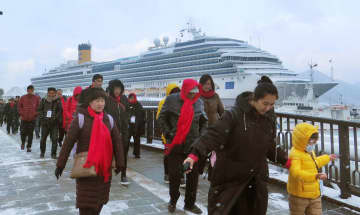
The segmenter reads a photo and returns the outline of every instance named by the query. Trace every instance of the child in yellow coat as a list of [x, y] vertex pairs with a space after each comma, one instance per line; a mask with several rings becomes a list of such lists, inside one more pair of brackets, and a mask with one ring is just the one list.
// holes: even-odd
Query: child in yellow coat
[[306, 123], [300, 123], [295, 128], [292, 135], [292, 142], [293, 146], [289, 156], [289, 174], [287, 186], [287, 190], [289, 194], [289, 199], [290, 215], [322, 215], [321, 192], [320, 180], [326, 180], [328, 176], [324, 173], [320, 173], [319, 170], [333, 160], [336, 159], [336, 155], [324, 155], [317, 157], [314, 152], [315, 146], [319, 136], [317, 128], [310, 124]]

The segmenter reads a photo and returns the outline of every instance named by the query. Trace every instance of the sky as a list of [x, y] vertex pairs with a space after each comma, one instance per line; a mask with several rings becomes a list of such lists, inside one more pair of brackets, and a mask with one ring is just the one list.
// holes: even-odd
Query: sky
[[332, 59], [334, 71], [334, 78], [352, 83], [360, 83], [360, 44], [359, 40], [360, 30], [360, 0], [304, 0], [298, 1], [280, 0], [141, 0], [124, 1], [120, 0], [37, 0], [31, 1], [21, 0], [0, 0], [0, 11], [4, 11], [0, 19], [0, 88], [7, 90], [14, 86], [25, 87], [31, 83], [30, 78], [40, 75], [46, 71], [68, 61], [77, 59], [77, 44], [90, 42], [92, 46], [92, 61], [107, 61], [129, 56], [135, 56], [145, 51], [152, 45], [155, 38], [170, 37], [170, 43], [175, 41], [179, 31], [186, 27], [186, 23], [190, 21], [209, 36], [225, 37], [244, 40], [279, 57], [285, 67], [297, 73], [301, 73], [307, 70], [309, 62], [318, 63], [317, 69], [326, 74], [330, 75], [330, 64], [328, 60]]

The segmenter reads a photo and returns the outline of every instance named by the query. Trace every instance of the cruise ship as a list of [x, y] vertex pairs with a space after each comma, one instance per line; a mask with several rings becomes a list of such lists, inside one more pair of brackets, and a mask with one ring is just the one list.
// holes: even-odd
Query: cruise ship
[[[108, 82], [113, 79], [118, 79], [124, 82], [126, 93], [135, 92], [139, 97], [148, 98], [161, 98], [165, 96], [165, 88], [170, 83], [176, 83], [181, 85], [183, 80], [187, 78], [200, 79], [202, 74], [211, 74], [215, 83], [217, 92], [223, 100], [233, 101], [238, 94], [246, 90], [253, 90], [258, 79], [263, 75], [269, 76], [278, 87], [280, 100], [284, 100], [290, 96], [307, 97], [310, 83], [315, 98], [320, 96], [338, 84], [334, 82], [312, 82], [310, 78], [301, 78], [298, 74], [283, 67], [282, 63], [277, 57], [270, 53], [241, 40], [221, 37], [209, 37], [194, 27], [189, 27], [180, 31], [180, 36], [174, 43], [169, 43], [169, 38], [155, 39], [153, 47], [149, 47], [147, 51], [138, 56], [125, 58], [104, 62], [91, 62], [91, 44], [82, 44], [78, 45], [79, 56], [78, 61], [72, 61], [51, 70], [37, 77], [33, 77], [31, 81], [38, 91], [45, 93], [48, 87], [62, 88], [65, 94], [71, 95], [75, 86], [85, 87], [90, 85], [93, 74], [102, 74], [104, 78], [104, 87], [106, 88]], [[183, 35], [191, 35], [190, 39], [185, 41]]]

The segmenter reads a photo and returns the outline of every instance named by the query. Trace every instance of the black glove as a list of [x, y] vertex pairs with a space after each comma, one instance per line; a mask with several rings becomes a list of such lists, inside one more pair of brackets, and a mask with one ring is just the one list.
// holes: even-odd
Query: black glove
[[58, 180], [59, 178], [62, 174], [63, 170], [63, 168], [61, 168], [57, 167], [55, 170], [55, 175]]

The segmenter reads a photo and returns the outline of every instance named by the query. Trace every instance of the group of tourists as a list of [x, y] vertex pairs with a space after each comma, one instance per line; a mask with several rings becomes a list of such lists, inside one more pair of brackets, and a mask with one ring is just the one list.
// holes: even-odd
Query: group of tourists
[[[166, 87], [166, 96], [159, 104], [156, 118], [160, 126], [164, 147], [164, 181], [169, 184], [169, 195], [168, 212], [174, 214], [180, 194], [179, 187], [185, 187], [184, 210], [200, 215], [203, 211], [195, 204], [198, 191], [199, 175], [206, 171], [210, 185], [208, 196], [208, 214], [224, 214], [266, 215], [268, 203], [267, 181], [268, 177], [268, 160], [286, 166], [289, 170], [288, 190], [290, 215], [313, 215], [321, 214], [321, 181], [326, 179], [327, 175], [321, 172], [321, 167], [336, 159], [336, 155], [324, 155], [317, 157], [313, 149], [319, 137], [318, 129], [311, 124], [301, 123], [296, 126], [292, 135], [293, 146], [289, 155], [276, 145], [276, 118], [274, 106], [278, 96], [277, 88], [268, 77], [263, 76], [253, 91], [243, 92], [237, 97], [233, 106], [226, 111], [216, 90], [216, 86], [211, 76], [207, 74], [201, 77], [199, 82], [193, 79], [183, 79], [181, 87], [173, 83]], [[34, 94], [34, 88], [31, 84], [27, 89], [27, 94], [18, 99], [9, 99], [8, 103], [0, 102], [0, 125], [6, 122], [8, 134], [17, 132], [16, 122], [20, 120], [21, 150], [25, 150], [25, 142], [27, 152], [31, 152], [34, 129], [41, 130], [40, 143], [40, 157], [44, 158], [46, 150], [46, 141], [49, 134], [51, 142], [51, 157], [57, 160], [55, 174], [57, 178], [61, 176], [72, 151], [75, 151], [74, 162], [71, 177], [76, 179], [76, 206], [82, 214], [99, 214], [104, 204], [108, 202], [113, 172], [120, 175], [122, 184], [129, 184], [126, 174], [128, 153], [131, 138], [133, 138], [133, 156], [140, 159], [140, 137], [145, 133], [145, 111], [134, 92], [126, 96], [123, 83], [119, 80], [110, 80], [107, 89], [103, 90], [103, 77], [97, 73], [93, 77], [91, 86], [84, 89], [75, 86], [72, 96], [68, 98], [62, 95], [62, 90], [49, 87], [46, 97], [42, 98]], [[57, 158], [58, 147], [62, 148]]]

